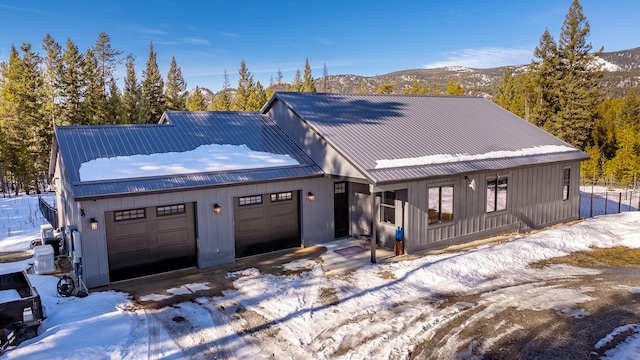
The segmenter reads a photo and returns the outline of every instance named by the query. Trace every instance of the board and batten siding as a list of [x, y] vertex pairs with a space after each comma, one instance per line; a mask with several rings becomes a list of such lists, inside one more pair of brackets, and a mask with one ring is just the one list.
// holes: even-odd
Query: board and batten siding
[[[514, 231], [535, 229], [579, 218], [579, 162], [575, 161], [471, 174], [467, 175], [470, 181], [475, 179], [476, 191], [472, 190], [463, 175], [408, 183], [408, 200], [406, 206], [405, 250], [409, 253], [431, 248], [439, 248]], [[428, 187], [450, 185], [454, 185], [453, 220], [439, 224], [428, 224]], [[508, 178], [507, 209], [490, 213], [486, 212], [487, 196], [487, 180], [499, 176]], [[567, 167], [571, 174], [568, 200], [563, 200], [564, 171]]]
[[[299, 180], [281, 181], [195, 190], [141, 195], [130, 195], [106, 199], [86, 200], [78, 204], [78, 208], [84, 208], [85, 218], [78, 217], [64, 224], [75, 226], [82, 222], [85, 226], [82, 232], [84, 277], [88, 287], [97, 287], [109, 284], [109, 266], [104, 216], [105, 212], [186, 203], [195, 203], [196, 239], [198, 267], [202, 268], [235, 262], [235, 240], [233, 220], [234, 198], [244, 196], [261, 195], [289, 191], [300, 191], [300, 222], [302, 247], [305, 247], [333, 240], [334, 235], [333, 214], [333, 182], [327, 178], [312, 178]], [[99, 227], [97, 231], [89, 230], [88, 220], [92, 218], [98, 219]], [[213, 212], [214, 203], [222, 207], [222, 211], [219, 215]], [[305, 195], [309, 192], [315, 193], [315, 201], [309, 201]]]
[[274, 120], [280, 129], [317, 164], [321, 167], [326, 174], [357, 179], [365, 179], [361, 172], [351, 164], [323, 139], [305, 122], [286, 105], [281, 100], [275, 100], [267, 114], [270, 118]]

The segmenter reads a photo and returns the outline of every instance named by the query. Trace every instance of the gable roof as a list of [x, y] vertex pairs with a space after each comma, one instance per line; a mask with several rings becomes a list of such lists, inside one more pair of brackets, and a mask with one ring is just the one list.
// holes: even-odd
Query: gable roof
[[[55, 131], [54, 151], [58, 150], [63, 162], [66, 180], [71, 186], [75, 199], [101, 197], [136, 192], [150, 192], [233, 184], [317, 176], [322, 176], [324, 172], [296, 146], [276, 125], [271, 119], [256, 112], [182, 112], [170, 111], [164, 113], [160, 124], [73, 126], [56, 126]], [[178, 156], [215, 144], [239, 149], [246, 153], [265, 157], [264, 162], [247, 168], [240, 164], [230, 168], [203, 166], [198, 158], [193, 165], [185, 169], [181, 168], [170, 173], [146, 176], [144, 168], [128, 177], [122, 175], [104, 179], [90, 178], [80, 170], [89, 165], [99, 165], [94, 161], [109, 161], [130, 159], [136, 156]], [[286, 167], [267, 163], [275, 157], [292, 159]], [[232, 162], [238, 159], [226, 159], [221, 155], [221, 162]]]
[[279, 92], [265, 106], [261, 112], [266, 113], [275, 101], [282, 101], [348, 161], [358, 168], [365, 176], [375, 183], [393, 182], [479, 171], [496, 170], [528, 165], [564, 161], [589, 159], [586, 154], [484, 98], [432, 96], [301, 93]]

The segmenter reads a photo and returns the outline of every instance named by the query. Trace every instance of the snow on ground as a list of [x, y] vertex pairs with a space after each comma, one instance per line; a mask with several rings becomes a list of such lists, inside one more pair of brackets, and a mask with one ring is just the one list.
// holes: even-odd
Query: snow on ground
[[88, 181], [170, 175], [219, 171], [300, 165], [297, 161], [288, 155], [268, 153], [250, 150], [247, 145], [213, 144], [211, 145], [203, 145], [191, 151], [182, 152], [160, 153], [145, 155], [119, 156], [108, 158], [98, 158], [81, 164], [79, 171], [81, 181]]
[[[530, 309], [552, 309], [571, 317], [590, 316], [576, 305], [589, 299], [584, 289], [553, 289], [545, 296], [536, 295], [528, 280], [542, 275], [529, 267], [530, 263], [596, 247], [626, 246], [640, 248], [640, 211], [593, 218], [570, 226], [562, 226], [530, 235], [516, 237], [506, 242], [463, 252], [421, 257], [416, 260], [367, 265], [342, 277], [326, 277], [320, 264], [301, 274], [286, 276], [262, 274], [254, 268], [228, 274], [237, 290], [227, 290], [222, 297], [203, 298], [157, 310], [146, 310], [135, 307], [128, 295], [113, 291], [91, 292], [87, 298], [59, 297], [55, 290], [57, 277], [47, 275], [29, 275], [41, 295], [46, 317], [37, 336], [12, 349], [1, 358], [10, 359], [46, 358], [51, 359], [145, 359], [150, 358], [179, 359], [187, 353], [196, 354], [213, 349], [219, 354], [241, 358], [267, 358], [285, 351], [289, 358], [387, 358], [412, 352], [416, 339], [425, 339], [430, 329], [455, 312], [458, 304], [442, 308], [420, 301], [431, 295], [444, 292], [477, 293], [492, 289], [508, 303], [515, 293], [532, 294], [530, 301], [522, 301], [512, 305]], [[4, 228], [15, 222], [14, 230], [0, 239], [0, 251], [28, 248], [29, 236], [37, 237], [39, 226], [32, 211], [37, 207], [37, 197], [21, 197], [1, 202], [2, 220]], [[631, 333], [624, 342], [607, 353], [608, 359], [640, 358], [640, 324], [634, 324], [615, 330], [595, 345], [603, 346], [619, 333]], [[543, 273], [550, 278], [571, 275], [583, 275], [595, 270], [555, 265]], [[238, 330], [238, 311], [253, 313], [263, 321], [245, 333]], [[190, 320], [188, 334], [169, 333], [159, 322]], [[265, 324], [273, 326], [278, 340], [250, 336], [265, 328]], [[489, 346], [513, 329], [500, 329], [483, 346]], [[335, 289], [335, 300], [330, 305], [320, 300], [328, 289]], [[197, 340], [212, 337], [218, 340], [199, 344]], [[482, 316], [491, 316], [493, 308], [488, 305]], [[206, 284], [193, 283], [185, 287], [206, 288]], [[183, 288], [171, 289], [174, 294], [182, 294]], [[638, 292], [637, 287], [629, 287], [629, 292]], [[0, 263], [0, 270], [9, 265]], [[306, 264], [295, 263], [293, 268]]]

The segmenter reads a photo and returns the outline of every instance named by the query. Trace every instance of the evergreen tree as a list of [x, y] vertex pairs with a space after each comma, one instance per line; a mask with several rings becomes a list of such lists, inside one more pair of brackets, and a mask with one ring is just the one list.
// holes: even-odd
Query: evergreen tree
[[16, 48], [12, 46], [7, 66], [3, 67], [2, 82], [0, 93], [0, 126], [3, 130], [2, 136], [3, 140], [1, 153], [4, 157], [3, 162], [20, 185], [14, 189], [17, 195], [20, 188], [24, 189], [28, 195], [31, 184], [38, 188], [36, 173], [43, 174], [48, 165], [49, 139], [45, 136], [50, 129], [48, 120], [43, 110], [43, 101], [46, 97], [43, 91], [43, 79], [40, 70], [42, 59], [31, 49], [31, 44], [25, 43], [21, 46], [22, 59]]
[[376, 93], [379, 94], [392, 94], [393, 92], [393, 84], [389, 83], [382, 83], [384, 84], [380, 84], [376, 90]]
[[135, 69], [135, 57], [129, 53], [126, 60], [126, 76], [124, 82], [124, 88], [122, 100], [122, 112], [123, 110], [122, 121], [125, 123], [146, 123], [146, 109], [143, 105], [142, 100], [142, 93], [141, 86], [138, 84]]
[[86, 87], [83, 101], [81, 106], [82, 110], [84, 124], [104, 124], [112, 121], [107, 118], [107, 95], [104, 91], [103, 84], [101, 76], [102, 72], [98, 65], [98, 61], [92, 49], [88, 49], [85, 53], [82, 68], [82, 75], [86, 83]]
[[302, 84], [301, 91], [306, 92], [316, 92], [316, 89], [314, 81], [312, 74], [312, 72], [308, 59], [308, 57], [305, 62], [303, 81]]
[[160, 73], [156, 59], [156, 54], [153, 50], [153, 44], [151, 41], [149, 48], [149, 55], [146, 65], [146, 69], [143, 73], [142, 92], [143, 101], [148, 107], [148, 112], [145, 123], [157, 123], [161, 117], [165, 107], [164, 90], [164, 82]]
[[123, 52], [112, 48], [109, 35], [101, 31], [95, 44], [91, 50], [95, 57], [96, 65], [98, 74], [98, 82], [102, 90], [105, 101], [109, 92], [109, 88], [111, 87], [110, 80], [115, 78], [115, 69], [119, 61], [117, 57], [121, 55]]
[[172, 58], [167, 78], [165, 97], [167, 110], [185, 110], [186, 106], [186, 91], [187, 85], [183, 77], [180, 67], [178, 67], [174, 56]]
[[61, 87], [61, 109], [59, 125], [75, 125], [84, 123], [84, 116], [82, 110], [82, 103], [85, 95], [86, 81], [83, 76], [82, 68], [84, 60], [83, 56], [79, 51], [76, 45], [71, 39], [67, 39], [65, 50], [62, 56]]
[[449, 78], [449, 81], [447, 89], [445, 94], [448, 96], [461, 96], [465, 95], [465, 92], [461, 84], [457, 82], [452, 78]]
[[56, 120], [59, 116], [60, 108], [62, 65], [62, 48], [54, 39], [51, 35], [47, 33], [43, 41], [42, 48], [46, 52], [46, 56], [44, 59], [44, 92], [46, 93], [45, 112], [48, 119], [52, 127], [56, 124]]
[[590, 26], [583, 14], [578, 0], [574, 0], [571, 5], [563, 23], [559, 40], [557, 47], [547, 29], [544, 33], [534, 54], [541, 61], [532, 63], [532, 68], [537, 74], [537, 84], [540, 89], [540, 99], [533, 118], [536, 123], [562, 139], [581, 149], [585, 149], [592, 141], [592, 132], [595, 126], [597, 106], [602, 97], [602, 92], [600, 88], [600, 80], [603, 74], [600, 69], [595, 68], [595, 58], [601, 51], [591, 54], [592, 46], [587, 41], [590, 30]]
[[120, 124], [126, 122], [124, 114], [123, 97], [118, 87], [115, 79], [111, 78], [108, 83], [109, 83], [109, 92], [107, 100], [106, 115], [106, 119], [108, 119], [108, 123]]
[[296, 72], [293, 81], [292, 90], [295, 92], [301, 92], [303, 89], [303, 82], [301, 73], [299, 69], [296, 69]]
[[235, 101], [233, 105], [233, 109], [239, 111], [244, 111], [251, 110], [250, 98], [252, 94], [255, 90], [255, 85], [253, 80], [253, 76], [245, 64], [244, 60], [242, 60], [238, 71], [239, 75], [238, 88], [237, 87], [236, 97]]
[[216, 111], [230, 111], [233, 107], [232, 100], [228, 93], [230, 84], [227, 72], [225, 68], [224, 73], [223, 89], [216, 95], [210, 105], [209, 109]]
[[202, 93], [202, 89], [197, 86], [188, 97], [186, 103], [186, 107], [188, 111], [202, 111], [206, 110], [207, 106], [206, 105], [206, 101]]
[[254, 90], [250, 96], [249, 104], [249, 108], [247, 110], [253, 111], [257, 111], [261, 109], [266, 103], [268, 99], [267, 94], [264, 88], [258, 80], [255, 86]]

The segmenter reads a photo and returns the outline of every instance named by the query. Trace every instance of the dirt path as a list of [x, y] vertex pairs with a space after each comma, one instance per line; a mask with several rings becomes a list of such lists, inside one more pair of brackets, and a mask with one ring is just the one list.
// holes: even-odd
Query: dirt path
[[[502, 359], [528, 359], [533, 358], [556, 359], [597, 359], [627, 337], [629, 333], [623, 333], [604, 346], [596, 348], [596, 343], [621, 325], [640, 323], [640, 293], [630, 291], [631, 287], [640, 287], [640, 268], [607, 268], [600, 274], [533, 282], [473, 295], [452, 295], [442, 299], [441, 307], [457, 306], [460, 311], [432, 331], [432, 338], [417, 345], [410, 358], [423, 359], [465, 358]], [[535, 302], [536, 297], [552, 297], [562, 289], [564, 293], [572, 290], [576, 306], [558, 306], [553, 309], [536, 309]]]

